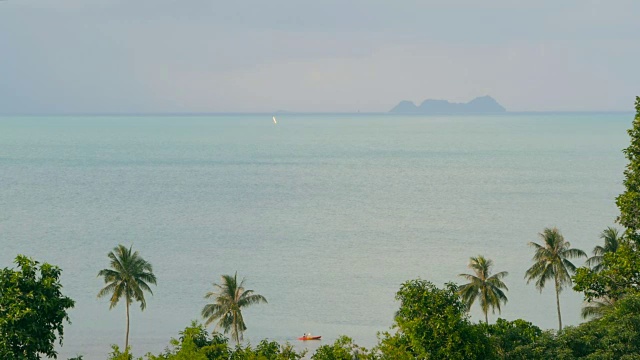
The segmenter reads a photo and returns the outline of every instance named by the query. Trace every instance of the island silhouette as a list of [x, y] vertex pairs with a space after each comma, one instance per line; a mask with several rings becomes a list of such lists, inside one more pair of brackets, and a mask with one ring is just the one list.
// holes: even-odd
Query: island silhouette
[[412, 101], [405, 100], [401, 102], [389, 111], [390, 113], [405, 114], [474, 114], [501, 113], [506, 112], [506, 109], [490, 96], [482, 96], [474, 99], [466, 103], [453, 103], [446, 100], [438, 100], [428, 99], [423, 101], [420, 106], [416, 106]]

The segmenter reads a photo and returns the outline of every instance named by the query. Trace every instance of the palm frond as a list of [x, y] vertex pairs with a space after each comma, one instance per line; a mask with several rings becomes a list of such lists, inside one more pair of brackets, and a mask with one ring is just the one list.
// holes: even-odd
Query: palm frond
[[255, 304], [262, 303], [268, 303], [265, 297], [261, 295], [257, 294], [253, 294], [255, 295], [245, 296], [247, 297], [242, 297], [238, 303], [238, 305], [240, 308]]
[[138, 288], [144, 291], [148, 291], [152, 296], [153, 294], [152, 290], [146, 282], [141, 279], [139, 279], [136, 283]]
[[114, 270], [110, 269], [104, 269], [99, 271], [98, 276], [99, 277], [103, 277], [105, 283], [111, 282], [119, 278], [120, 273]]
[[205, 305], [201, 312], [202, 317], [206, 319], [205, 326], [207, 326], [214, 321], [223, 315], [222, 310], [221, 312], [222, 308], [217, 304], [208, 304], [206, 305]]
[[[126, 294], [126, 291], [123, 284], [121, 283], [117, 283], [113, 290], [112, 295], [110, 299], [110, 309], [114, 308], [117, 304], [124, 294]], [[125, 300], [128, 298], [127, 296]]]
[[589, 318], [596, 319], [602, 317], [607, 311], [611, 309], [615, 302], [614, 300], [607, 297], [603, 297], [584, 304], [581, 310], [581, 315], [584, 320]]
[[473, 275], [469, 274], [460, 274], [457, 276], [462, 277], [471, 282], [480, 281], [481, 281], [481, 279]]
[[116, 282], [112, 282], [100, 290], [97, 296], [99, 298], [100, 298], [113, 293], [118, 284]]
[[487, 278], [487, 280], [493, 279], [497, 279], [499, 280], [509, 275], [507, 271], [503, 271], [498, 273], [497, 273]]
[[598, 256], [602, 256], [606, 252], [604, 247], [599, 245], [598, 245], [594, 247], [593, 251], [592, 251], [594, 255]]
[[558, 266], [558, 271], [566, 274], [567, 277], [570, 277], [570, 274], [573, 274], [576, 270], [576, 266], [569, 260], [563, 257], [560, 261], [561, 266]]
[[157, 280], [156, 275], [151, 272], [146, 272], [147, 271], [145, 268], [145, 272], [141, 272], [139, 274], [136, 278], [145, 282], [147, 282], [151, 284], [156, 284]]
[[[603, 260], [603, 256], [601, 255], [594, 255], [586, 260], [585, 264], [590, 267], [594, 267], [599, 265], [601, 264]], [[603, 252], [598, 252], [598, 254], [602, 254], [604, 253], [604, 249], [601, 251]], [[594, 248], [594, 253], [596, 253], [595, 249]], [[601, 248], [602, 250], [602, 247], [600, 247]]]
[[537, 278], [535, 283], [537, 289], [541, 292], [545, 285], [548, 280], [554, 279], [555, 275], [552, 264], [547, 263], [543, 263], [538, 273], [534, 274], [532, 278]]
[[537, 250], [539, 249], [544, 250], [545, 248], [541, 245], [538, 244], [534, 242], [529, 242], [528, 245], [535, 248]]
[[599, 272], [605, 267], [602, 263], [604, 259], [604, 255], [607, 253], [616, 252], [624, 239], [624, 235], [620, 235], [618, 229], [611, 227], [609, 227], [600, 234], [600, 238], [604, 240], [604, 246], [598, 245], [594, 247], [593, 252], [594, 256], [590, 257], [586, 262], [586, 266], [592, 267], [592, 271]]
[[122, 297], [129, 301], [134, 299], [140, 302], [143, 310], [146, 306], [146, 301], [144, 297], [144, 290], [153, 294], [148, 284], [156, 284], [157, 280], [154, 274], [150, 271], [144, 271], [144, 269], [151, 269], [151, 265], [142, 258], [137, 251], [132, 253], [132, 247], [128, 248], [120, 244], [107, 254], [110, 261], [111, 268], [100, 270], [98, 276], [104, 278], [105, 283], [110, 283], [98, 293], [98, 298], [108, 294], [112, 294], [110, 301], [110, 308], [114, 307]]
[[587, 257], [587, 255], [584, 251], [579, 249], [571, 248], [572, 249], [567, 249], [562, 251], [559, 255], [564, 258], [574, 258]]

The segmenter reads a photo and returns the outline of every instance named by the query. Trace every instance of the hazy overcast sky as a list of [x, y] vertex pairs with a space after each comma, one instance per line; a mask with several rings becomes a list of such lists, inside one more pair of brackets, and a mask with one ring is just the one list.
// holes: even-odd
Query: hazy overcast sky
[[295, 111], [387, 111], [402, 99], [419, 103], [427, 98], [467, 101], [481, 95], [491, 95], [509, 110], [632, 110], [635, 95], [640, 95], [640, 0], [587, 1], [530, 0], [406, 1], [293, 0], [227, 1], [195, 0], [0, 0], [0, 113], [101, 112], [269, 112], [281, 109]]

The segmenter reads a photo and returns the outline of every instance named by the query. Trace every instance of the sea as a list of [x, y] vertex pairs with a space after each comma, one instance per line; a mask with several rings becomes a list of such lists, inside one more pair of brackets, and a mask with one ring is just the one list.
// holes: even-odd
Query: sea
[[[275, 125], [270, 114], [95, 116], [0, 116], [0, 267], [12, 267], [17, 253], [61, 267], [63, 293], [75, 300], [59, 351], [60, 360], [83, 354], [85, 359], [105, 359], [112, 343], [123, 347], [125, 334], [125, 308], [123, 303], [110, 310], [107, 298], [96, 298], [104, 283], [96, 274], [109, 266], [108, 253], [119, 244], [132, 247], [151, 263], [158, 280], [143, 312], [136, 303], [132, 306], [130, 341], [134, 354], [159, 353], [193, 320], [203, 321], [199, 313], [207, 302], [203, 297], [225, 273], [245, 278], [246, 287], [266, 297], [268, 304], [254, 305], [243, 312], [246, 324], [245, 342], [254, 345], [264, 338], [312, 350], [345, 334], [363, 347], [375, 346], [379, 332], [390, 330], [398, 303], [394, 296], [404, 281], [421, 278], [442, 287], [447, 281], [462, 284], [470, 256], [482, 255], [494, 261], [494, 271], [507, 271], [508, 303], [488, 318], [525, 319], [544, 329], [557, 329], [554, 288], [549, 287], [540, 292], [523, 278], [534, 253], [528, 242], [540, 242], [539, 233], [546, 227], [557, 227], [572, 246], [589, 252], [600, 243], [599, 233], [615, 223], [618, 212], [614, 199], [622, 192], [626, 160], [622, 151], [628, 144], [632, 113], [534, 113], [475, 116], [405, 116], [386, 114], [280, 114]], [[564, 325], [579, 325], [582, 296], [566, 287], [560, 297]], [[295, 339], [308, 331], [323, 338], [318, 342], [301, 342]], [[469, 313], [473, 322], [484, 318], [476, 304]]]

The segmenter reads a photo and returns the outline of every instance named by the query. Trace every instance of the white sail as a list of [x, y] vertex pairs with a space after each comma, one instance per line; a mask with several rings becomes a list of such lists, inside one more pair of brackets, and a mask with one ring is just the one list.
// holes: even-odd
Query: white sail
[[277, 124], [276, 117], [274, 116], [272, 117], [274, 124]]

